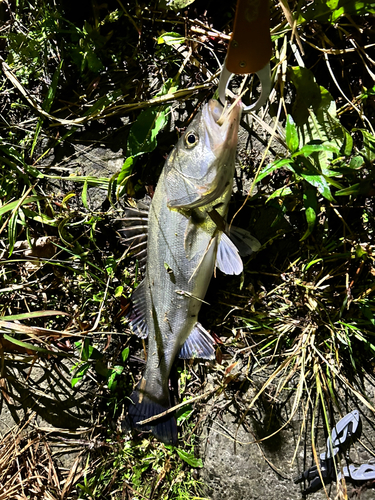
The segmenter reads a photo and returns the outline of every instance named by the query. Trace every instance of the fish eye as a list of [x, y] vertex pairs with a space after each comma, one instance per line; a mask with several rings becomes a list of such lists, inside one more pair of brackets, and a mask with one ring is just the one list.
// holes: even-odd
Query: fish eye
[[185, 143], [187, 148], [193, 148], [197, 144], [199, 140], [199, 136], [198, 135], [194, 130], [189, 130], [185, 136]]

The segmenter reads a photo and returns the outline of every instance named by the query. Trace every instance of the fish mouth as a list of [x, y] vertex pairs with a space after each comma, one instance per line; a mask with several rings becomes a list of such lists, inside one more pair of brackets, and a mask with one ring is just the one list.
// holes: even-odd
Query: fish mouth
[[[217, 100], [212, 99], [207, 103], [205, 120], [209, 125], [206, 130], [209, 132], [211, 146], [213, 151], [218, 150], [220, 151], [223, 148], [235, 149], [237, 146], [239, 125], [242, 109], [242, 104], [240, 100], [236, 103], [232, 104], [227, 107], [223, 107]], [[218, 136], [222, 139], [218, 141]]]

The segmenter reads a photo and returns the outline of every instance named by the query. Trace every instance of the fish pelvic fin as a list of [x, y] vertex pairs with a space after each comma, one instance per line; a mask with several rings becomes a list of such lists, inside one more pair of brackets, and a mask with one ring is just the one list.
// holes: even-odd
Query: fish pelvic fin
[[146, 309], [147, 305], [146, 300], [146, 289], [144, 279], [136, 289], [132, 295], [132, 308], [131, 312], [128, 316], [129, 321], [131, 329], [135, 334], [141, 338], [148, 338], [148, 328], [146, 320]]
[[168, 413], [163, 415], [159, 418], [149, 423], [141, 425], [139, 422], [164, 413], [171, 407], [169, 400], [166, 405], [154, 400], [150, 394], [146, 395], [141, 389], [137, 388], [130, 396], [131, 402], [128, 409], [128, 415], [127, 420], [131, 428], [136, 429], [140, 431], [151, 432], [157, 439], [166, 444], [173, 445], [177, 445], [177, 425], [174, 413]]
[[192, 331], [180, 350], [179, 357], [182, 359], [193, 359], [197, 358], [202, 359], [209, 359], [207, 360], [215, 359], [215, 351], [214, 347], [215, 341], [199, 322], [197, 322], [194, 327]]

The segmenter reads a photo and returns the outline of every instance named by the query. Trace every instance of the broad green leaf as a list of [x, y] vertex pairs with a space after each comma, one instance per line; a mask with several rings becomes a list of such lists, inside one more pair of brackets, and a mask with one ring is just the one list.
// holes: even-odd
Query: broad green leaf
[[158, 37], [157, 42], [159, 44], [164, 44], [168, 45], [177, 46], [183, 44], [185, 41], [185, 37], [180, 34], [173, 32], [167, 32], [162, 34], [162, 35]]
[[144, 153], [153, 151], [157, 145], [157, 141], [156, 139], [158, 134], [165, 126], [168, 120], [169, 107], [165, 106], [154, 108], [150, 108], [143, 111], [140, 114], [130, 130], [127, 147], [127, 154], [133, 158]]
[[298, 151], [292, 155], [292, 158], [297, 156], [299, 155], [303, 155], [307, 157], [317, 152], [325, 151], [329, 152], [333, 152], [338, 155], [339, 151], [337, 147], [336, 146], [329, 143], [322, 143], [320, 144], [307, 144], [304, 146]]
[[334, 199], [331, 193], [329, 185], [327, 181], [323, 175], [315, 174], [308, 174], [302, 173], [300, 174], [308, 183], [317, 188], [317, 189], [326, 199], [330, 201], [334, 201]]
[[199, 467], [199, 468], [203, 467], [203, 463], [201, 459], [200, 458], [196, 459], [193, 453], [189, 453], [183, 450], [181, 450], [177, 448], [176, 450], [180, 458], [190, 465], [190, 466], [195, 468]]
[[300, 144], [309, 145], [317, 143], [327, 146], [315, 155], [311, 150], [305, 149], [312, 157], [316, 168], [324, 174], [329, 176], [329, 166], [337, 152], [342, 152], [346, 155], [350, 155], [353, 145], [353, 141], [349, 133], [341, 124], [337, 116], [336, 107], [335, 103], [330, 93], [325, 89], [317, 84], [311, 71], [306, 68], [294, 67], [288, 67], [288, 75], [296, 89], [296, 98], [292, 107], [292, 112], [297, 128]]
[[282, 197], [287, 196], [292, 194], [292, 190], [288, 186], [284, 186], [278, 189], [277, 189], [267, 198], [266, 203], [270, 201], [272, 199], [278, 197]]
[[[135, 157], [144, 153], [153, 151], [157, 145], [157, 134], [163, 129], [167, 123], [170, 110], [170, 106], [165, 105], [163, 106], [151, 107], [142, 111], [133, 125], [130, 130], [127, 146], [127, 153], [129, 157]], [[175, 81], [173, 79], [169, 79], [163, 86], [161, 90], [157, 95], [164, 95], [174, 90]]]
[[297, 150], [299, 146], [299, 142], [297, 130], [293, 119], [291, 115], [289, 114], [288, 113], [286, 124], [286, 130], [285, 128], [286, 136], [286, 143], [288, 148], [291, 153], [295, 153]]
[[259, 182], [273, 172], [280, 168], [284, 167], [294, 171], [293, 166], [292, 168], [293, 160], [289, 159], [281, 159], [271, 164], [269, 164], [261, 171], [256, 180], [256, 182]]

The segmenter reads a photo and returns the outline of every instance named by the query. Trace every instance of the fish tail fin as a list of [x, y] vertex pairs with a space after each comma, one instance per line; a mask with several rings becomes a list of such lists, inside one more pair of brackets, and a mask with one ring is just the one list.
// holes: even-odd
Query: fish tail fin
[[142, 431], [151, 431], [154, 436], [159, 440], [167, 444], [173, 445], [177, 445], [177, 425], [174, 413], [168, 413], [149, 423], [143, 424], [138, 423], [161, 413], [163, 413], [171, 407], [169, 402], [165, 405], [161, 404], [157, 401], [152, 399], [152, 396], [147, 396], [139, 390], [135, 390], [131, 395], [130, 398], [132, 402], [129, 407], [128, 412], [128, 424], [133, 428]]

